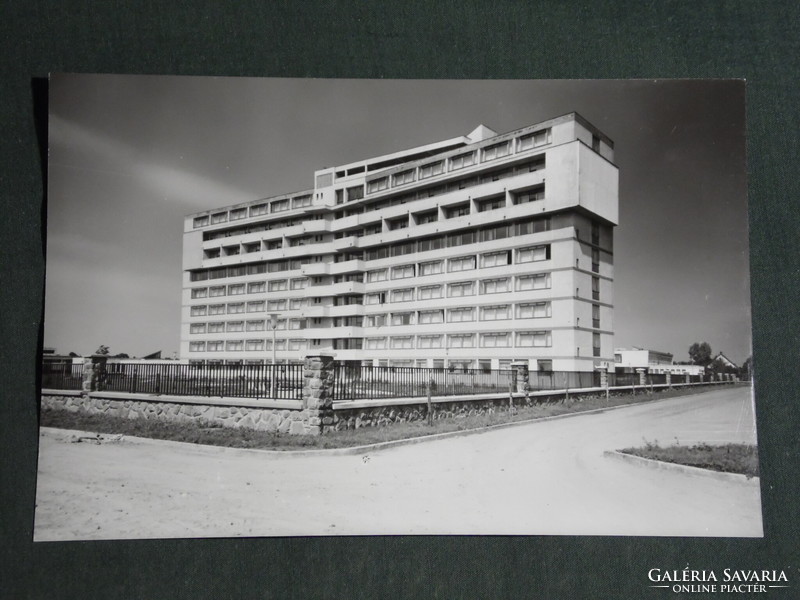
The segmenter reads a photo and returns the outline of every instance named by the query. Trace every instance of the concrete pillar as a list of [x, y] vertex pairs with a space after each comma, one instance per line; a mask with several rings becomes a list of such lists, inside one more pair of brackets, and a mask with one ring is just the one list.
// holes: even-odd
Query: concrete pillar
[[93, 390], [94, 370], [94, 365], [91, 357], [86, 357], [83, 359], [82, 380], [82, 388], [81, 390], [83, 394], [87, 394]]
[[668, 369], [666, 372], [666, 383], [668, 387], [671, 387], [671, 373]]
[[596, 368], [600, 375], [600, 387], [604, 388], [608, 388], [608, 367], [604, 365], [605, 366], [600, 366]]
[[512, 363], [511, 368], [515, 371], [516, 385], [516, 391], [519, 393], [523, 393], [529, 390], [529, 368], [527, 362], [521, 362], [519, 363]]
[[637, 368], [636, 371], [638, 374], [638, 383], [641, 387], [642, 386], [646, 385], [646, 377], [645, 379], [646, 369], [644, 368]]
[[336, 363], [333, 354], [321, 354], [305, 356], [303, 375], [304, 380], [302, 400], [305, 426], [296, 425], [293, 422], [294, 432], [290, 428], [290, 433], [304, 433], [312, 435], [318, 435], [333, 428], [333, 414], [332, 405]]
[[690, 374], [688, 373], [684, 373], [685, 383], [690, 383]]
[[91, 356], [91, 360], [93, 365], [92, 388], [92, 391], [101, 391], [105, 389], [106, 385], [107, 364], [108, 356], [104, 355], [96, 354]]

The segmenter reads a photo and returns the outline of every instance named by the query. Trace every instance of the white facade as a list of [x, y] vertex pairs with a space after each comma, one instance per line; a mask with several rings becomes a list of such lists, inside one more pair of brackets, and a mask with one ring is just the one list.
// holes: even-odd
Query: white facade
[[613, 359], [613, 230], [618, 218], [618, 173], [613, 161], [613, 142], [574, 113], [501, 135], [481, 126], [467, 136], [316, 172], [314, 189], [190, 215], [185, 219], [181, 358], [196, 361], [271, 361], [273, 354], [270, 314], [277, 318], [275, 359], [294, 361], [310, 353], [333, 352], [338, 359], [378, 365], [504, 367], [512, 361], [528, 360], [532, 368], [585, 372]]
[[630, 349], [618, 348], [614, 350], [615, 359], [613, 367], [617, 370], [630, 372], [638, 368], [646, 368], [649, 373], [656, 374], [670, 373], [677, 375], [702, 375], [705, 371], [704, 367], [697, 365], [682, 365], [673, 363], [673, 355], [668, 353], [637, 348]]

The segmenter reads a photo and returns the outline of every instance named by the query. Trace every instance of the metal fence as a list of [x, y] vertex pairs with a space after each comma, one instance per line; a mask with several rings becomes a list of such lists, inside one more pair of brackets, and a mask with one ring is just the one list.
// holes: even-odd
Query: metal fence
[[563, 389], [572, 389], [596, 387], [600, 385], [600, 374], [597, 372], [575, 372], [553, 371], [529, 371], [528, 383], [530, 391], [539, 391]]
[[210, 365], [110, 363], [98, 381], [99, 387], [108, 391], [154, 394], [234, 397], [264, 399], [289, 399], [298, 400], [302, 398], [303, 378], [303, 366], [298, 364], [274, 365], [270, 364], [252, 365]]
[[339, 401], [366, 399], [391, 399], [413, 397], [423, 397], [427, 395], [427, 387], [430, 382], [432, 396], [449, 396], [507, 392], [514, 381], [515, 373], [511, 370], [455, 369], [411, 367], [394, 367], [354, 366], [337, 363], [334, 368], [335, 372], [333, 399]]
[[42, 388], [47, 389], [72, 390], [82, 390], [83, 367], [83, 363], [73, 364], [70, 362], [53, 362], [45, 361], [42, 365]]

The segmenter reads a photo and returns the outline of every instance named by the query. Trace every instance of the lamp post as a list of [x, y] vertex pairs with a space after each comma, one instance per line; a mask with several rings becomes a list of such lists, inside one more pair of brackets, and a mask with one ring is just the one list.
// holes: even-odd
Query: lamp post
[[271, 384], [271, 389], [270, 398], [274, 400], [276, 388], [275, 389], [276, 363], [276, 332], [278, 320], [278, 313], [272, 313], [269, 315], [270, 319], [270, 326], [272, 330], [272, 361], [270, 382]]

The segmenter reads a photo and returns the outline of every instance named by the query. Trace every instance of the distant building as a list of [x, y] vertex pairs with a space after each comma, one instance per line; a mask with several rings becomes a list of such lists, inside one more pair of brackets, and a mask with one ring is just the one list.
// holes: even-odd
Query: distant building
[[312, 189], [188, 215], [184, 223], [181, 358], [198, 363], [269, 363], [274, 350], [277, 362], [296, 361], [308, 353], [333, 352], [338, 360], [370, 365], [440, 367], [507, 368], [512, 361], [527, 361], [533, 370], [590, 371], [613, 357], [613, 229], [618, 219], [618, 174], [612, 141], [578, 114], [572, 113], [500, 135], [481, 125], [468, 135], [314, 172]]
[[738, 366], [729, 359], [721, 352], [712, 360], [712, 363], [716, 363], [720, 365], [724, 368], [738, 369]]
[[615, 372], [627, 373], [634, 372], [639, 368], [647, 369], [648, 373], [659, 374], [667, 373], [678, 374], [700, 375], [705, 372], [704, 366], [696, 365], [686, 365], [674, 364], [672, 353], [636, 348], [629, 349], [619, 348], [614, 350], [614, 368]]

